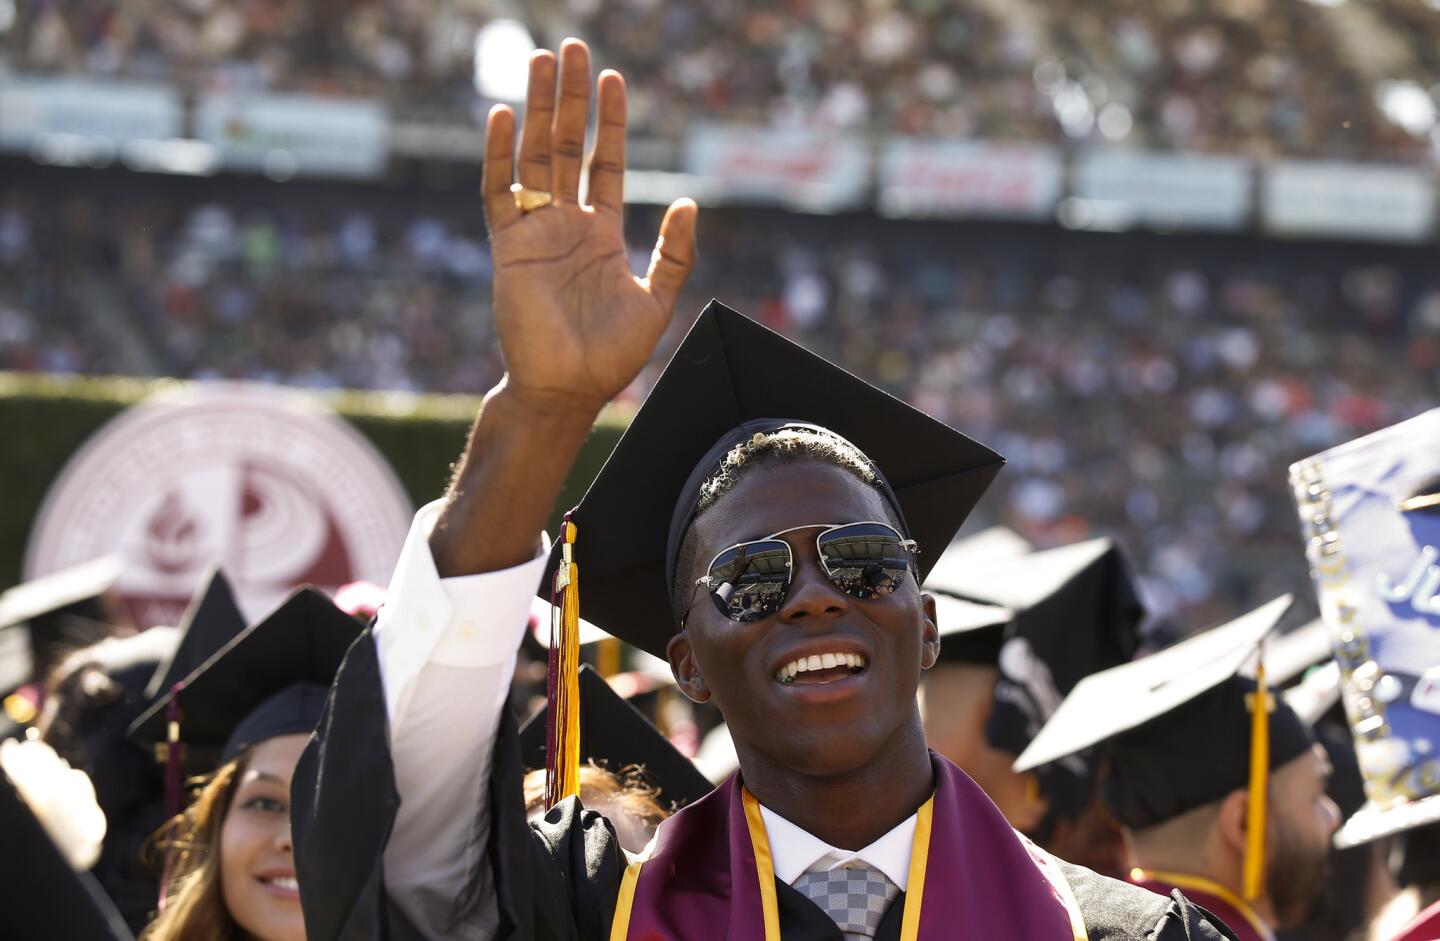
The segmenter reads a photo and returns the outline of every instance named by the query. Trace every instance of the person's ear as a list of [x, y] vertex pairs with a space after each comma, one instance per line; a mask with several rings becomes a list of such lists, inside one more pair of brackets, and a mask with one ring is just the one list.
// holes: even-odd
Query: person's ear
[[1219, 833], [1226, 847], [1232, 850], [1238, 857], [1243, 859], [1247, 845], [1246, 834], [1249, 797], [1246, 789], [1237, 789], [1230, 792], [1221, 802], [1216, 823]]
[[702, 673], [686, 629], [677, 634], [669, 641], [666, 652], [677, 686], [686, 697], [696, 703], [709, 702], [711, 695]]
[[921, 592], [923, 615], [921, 669], [929, 669], [938, 661], [941, 648], [941, 640], [938, 628], [938, 617], [935, 599], [929, 592]]

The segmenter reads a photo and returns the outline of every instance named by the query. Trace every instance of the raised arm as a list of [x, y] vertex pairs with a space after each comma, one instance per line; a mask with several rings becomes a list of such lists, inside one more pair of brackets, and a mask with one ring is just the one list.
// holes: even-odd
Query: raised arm
[[[620, 73], [604, 70], [598, 80], [598, 124], [589, 169], [588, 206], [578, 198], [591, 90], [589, 51], [579, 40], [566, 40], [557, 58], [546, 50], [532, 56], [524, 123], [516, 151], [514, 111], [499, 104], [489, 113], [482, 189], [494, 264], [494, 318], [507, 369], [506, 377], [486, 397], [429, 543], [441, 576], [483, 573], [519, 564], [535, 555], [535, 534], [543, 527], [579, 449], [600, 409], [635, 378], [670, 322], [678, 295], [694, 264], [696, 205], [688, 199], [678, 200], [666, 212], [646, 276], [631, 274], [623, 234], [623, 185], [625, 162], [626, 88]], [[513, 176], [521, 188], [550, 196], [552, 204], [525, 213], [512, 189]]]
[[[646, 278], [631, 274], [622, 234], [625, 110], [625, 84], [616, 72], [599, 77], [599, 126], [589, 172], [588, 206], [578, 201], [590, 88], [588, 49], [580, 41], [565, 42], [558, 61], [550, 52], [537, 52], [531, 61], [525, 123], [517, 154], [513, 111], [500, 105], [490, 113], [483, 190], [494, 260], [494, 313], [508, 373], [486, 397], [446, 497], [418, 513], [373, 634], [389, 729], [389, 752], [399, 804], [383, 853], [386, 894], [427, 938], [487, 938], [495, 928], [494, 883], [486, 848], [493, 823], [485, 813], [494, 747], [521, 637], [545, 561], [539, 551], [540, 533], [580, 446], [601, 407], [634, 379], [667, 326], [694, 257], [695, 205], [686, 199], [669, 208]], [[522, 193], [512, 193], [511, 180], [517, 162]]]

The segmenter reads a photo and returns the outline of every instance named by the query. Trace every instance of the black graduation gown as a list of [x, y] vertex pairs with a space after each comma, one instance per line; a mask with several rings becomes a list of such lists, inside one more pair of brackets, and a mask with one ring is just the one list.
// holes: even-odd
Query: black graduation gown
[[[338, 675], [320, 727], [297, 767], [292, 788], [292, 814], [297, 869], [309, 941], [418, 941], [424, 937], [385, 896], [383, 853], [399, 804], [387, 742], [386, 712], [375, 646], [368, 631], [353, 645]], [[491, 840], [485, 849], [494, 872], [502, 941], [607, 941], [625, 860], [610, 823], [572, 798], [551, 809], [542, 822], [528, 823], [524, 809], [518, 733], [509, 714], [502, 718], [490, 783]], [[1068, 864], [1062, 865], [1084, 917], [1091, 941], [1233, 941], [1234, 935], [1180, 895], [1160, 896]], [[776, 880], [782, 933], [787, 941], [842, 941], [839, 929], [824, 912], [801, 893]], [[886, 912], [877, 931], [877, 941], [899, 941], [903, 892]], [[467, 891], [456, 903], [457, 922], [476, 901]]]

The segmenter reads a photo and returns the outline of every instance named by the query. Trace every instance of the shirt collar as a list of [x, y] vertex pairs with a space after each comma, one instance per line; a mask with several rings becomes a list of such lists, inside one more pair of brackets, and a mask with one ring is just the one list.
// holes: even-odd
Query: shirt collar
[[760, 804], [760, 809], [770, 847], [775, 876], [789, 885], [807, 871], [829, 871], [857, 859], [880, 871], [903, 892], [906, 888], [917, 817], [912, 815], [869, 845], [857, 851], [849, 851], [834, 847]]

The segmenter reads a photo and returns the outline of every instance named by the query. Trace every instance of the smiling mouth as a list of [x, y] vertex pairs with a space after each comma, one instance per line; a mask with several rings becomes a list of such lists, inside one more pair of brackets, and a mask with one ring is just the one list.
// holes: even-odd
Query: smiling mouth
[[257, 880], [267, 887], [284, 892], [298, 892], [298, 881], [294, 876], [281, 877], [262, 877]]
[[868, 660], [864, 655], [849, 653], [827, 653], [799, 658], [786, 664], [775, 672], [774, 679], [783, 685], [819, 685], [838, 681], [864, 672], [868, 665]]

